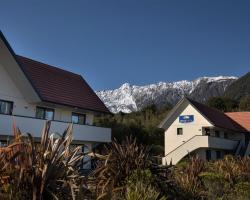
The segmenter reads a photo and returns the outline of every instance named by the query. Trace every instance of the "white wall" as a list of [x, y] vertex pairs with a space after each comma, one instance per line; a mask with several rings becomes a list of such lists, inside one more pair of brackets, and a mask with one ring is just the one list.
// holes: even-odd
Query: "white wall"
[[[212, 128], [212, 124], [207, 121], [193, 106], [189, 104], [180, 114], [181, 115], [194, 115], [194, 121], [189, 123], [181, 123], [179, 122], [179, 118], [177, 118], [165, 132], [165, 155], [169, 153], [171, 151], [192, 137], [196, 135], [202, 135], [202, 127], [205, 126], [211, 126]], [[183, 128], [183, 135], [177, 135], [177, 128]]]
[[[14, 116], [6, 115], [0, 115], [0, 132], [2, 136], [4, 136], [13, 135], [12, 131], [13, 121], [15, 121], [17, 126], [21, 131], [23, 133], [29, 133], [33, 135], [35, 137], [40, 138], [41, 134], [45, 121], [45, 120], [30, 118]], [[73, 140], [77, 143], [81, 143], [81, 141], [98, 142], [110, 142], [111, 140], [111, 129], [109, 128], [97, 127], [93, 126], [83, 125], [74, 124], [73, 127]], [[51, 124], [50, 132], [53, 133], [57, 133], [62, 134], [64, 131], [69, 125], [69, 123], [60, 122], [54, 121], [52, 121]]]
[[[28, 103], [25, 98], [15, 85], [14, 83], [7, 72], [4, 67], [0, 64], [0, 99], [9, 101], [14, 102], [13, 109], [13, 115], [18, 115], [31, 117], [35, 117], [36, 111], [36, 106], [38, 105]], [[55, 114], [54, 119], [59, 121], [70, 122], [71, 122], [72, 111], [73, 112], [77, 112], [75, 110], [69, 107], [62, 108], [62, 107], [49, 106], [45, 106], [45, 107], [49, 107], [55, 109]], [[93, 124], [94, 113], [88, 112], [77, 111], [78, 112], [78, 113], [82, 113], [86, 114], [86, 124], [91, 125]], [[42, 106], [41, 102], [38, 106]]]
[[36, 106], [32, 105], [28, 104], [28, 103], [22, 95], [20, 91], [19, 91], [10, 77], [7, 72], [1, 64], [0, 65], [0, 99], [14, 102], [13, 110], [13, 114], [16, 115], [23, 115], [27, 116], [34, 117], [35, 107]]

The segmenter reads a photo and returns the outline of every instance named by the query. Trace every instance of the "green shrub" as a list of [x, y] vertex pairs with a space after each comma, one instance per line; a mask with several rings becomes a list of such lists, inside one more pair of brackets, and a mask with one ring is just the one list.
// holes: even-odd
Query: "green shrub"
[[149, 184], [149, 185], [144, 183], [140, 181], [132, 184], [129, 184], [126, 189], [125, 199], [128, 200], [166, 200], [166, 197], [160, 197], [160, 193], [153, 187]]
[[159, 197], [161, 196], [159, 191], [157, 190], [153, 184], [155, 180], [154, 176], [153, 175], [150, 170], [146, 169], [147, 170], [135, 170], [127, 179], [126, 188], [125, 199], [128, 200], [164, 200], [167, 198], [163, 197]]
[[249, 200], [250, 198], [250, 183], [248, 182], [241, 182], [237, 184], [236, 183], [235, 189], [236, 197], [240, 200]]
[[204, 188], [207, 198], [212, 200], [215, 199], [223, 199], [223, 198], [227, 192], [225, 192], [230, 190], [230, 186], [229, 184], [222, 174], [210, 172], [203, 172], [205, 173], [201, 173], [200, 176], [202, 179], [202, 183], [203, 181]]

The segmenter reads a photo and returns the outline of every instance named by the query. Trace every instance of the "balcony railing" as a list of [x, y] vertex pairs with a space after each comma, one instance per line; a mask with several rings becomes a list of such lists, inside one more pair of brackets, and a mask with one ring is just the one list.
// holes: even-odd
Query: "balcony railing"
[[[43, 127], [45, 122], [45, 120], [34, 118], [29, 117], [19, 116], [6, 115], [0, 114], [0, 135], [13, 135], [12, 126], [13, 128], [13, 122], [15, 122], [17, 126], [21, 131], [23, 133], [28, 133], [32, 134], [33, 137], [37, 137], [39, 138]], [[111, 140], [111, 129], [109, 128], [99, 127], [87, 125], [82, 125], [74, 124], [73, 127], [73, 140], [75, 141], [79, 141], [102, 142], [110, 142]], [[53, 133], [57, 133], [62, 134], [64, 130], [68, 127], [69, 123], [57, 121], [52, 121], [51, 123], [51, 127], [50, 132]]]
[[216, 149], [231, 150], [235, 150], [239, 141], [238, 140], [234, 140], [222, 138], [220, 138], [212, 136], [199, 135], [195, 135], [188, 140], [183, 143], [170, 152], [166, 154], [164, 158], [163, 159], [163, 164], [170, 163], [171, 161], [173, 165], [177, 163], [184, 157], [195, 150], [199, 149], [200, 148], [211, 148]]

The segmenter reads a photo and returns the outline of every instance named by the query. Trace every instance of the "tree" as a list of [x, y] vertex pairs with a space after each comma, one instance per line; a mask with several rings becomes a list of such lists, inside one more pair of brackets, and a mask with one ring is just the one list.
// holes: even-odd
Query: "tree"
[[238, 103], [237, 101], [227, 97], [214, 97], [210, 98], [207, 102], [207, 105], [211, 107], [215, 108], [223, 112], [229, 112], [233, 111], [238, 110]]
[[250, 111], [250, 96], [246, 96], [248, 97], [245, 97], [240, 100], [239, 107], [241, 111]]

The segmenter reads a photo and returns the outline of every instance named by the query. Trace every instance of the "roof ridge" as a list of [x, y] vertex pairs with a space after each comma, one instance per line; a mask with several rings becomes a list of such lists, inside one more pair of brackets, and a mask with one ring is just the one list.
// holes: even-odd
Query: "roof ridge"
[[192, 103], [193, 102], [203, 106], [211, 110], [213, 110], [220, 113], [225, 115], [225, 112], [223, 112], [213, 107], [211, 107], [207, 105], [196, 101], [187, 97], [184, 98], [186, 98]]

